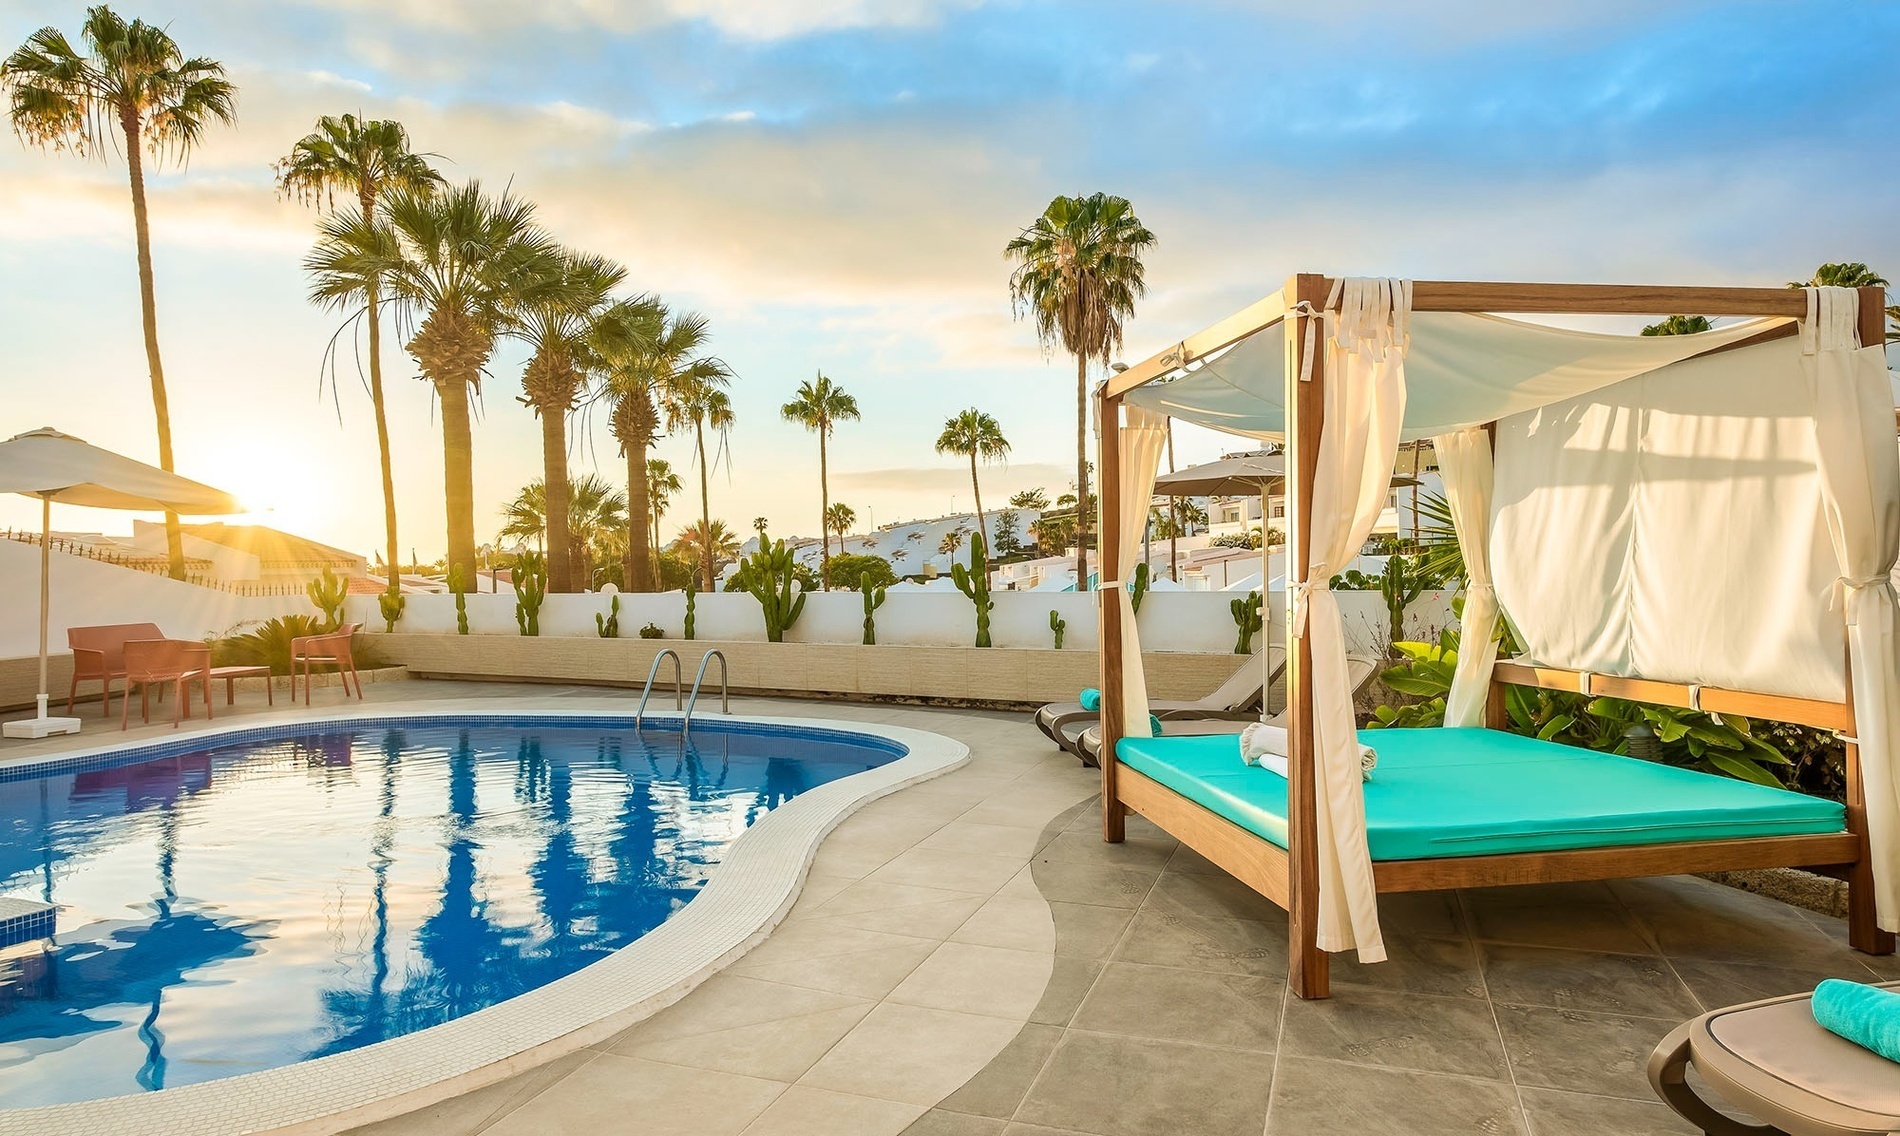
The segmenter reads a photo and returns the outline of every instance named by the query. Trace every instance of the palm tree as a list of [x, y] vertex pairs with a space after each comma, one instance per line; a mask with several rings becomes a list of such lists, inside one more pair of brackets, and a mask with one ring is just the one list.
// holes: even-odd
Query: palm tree
[[[146, 150], [157, 165], [169, 158], [185, 161], [214, 121], [234, 125], [236, 87], [224, 78], [224, 65], [205, 57], [186, 58], [167, 30], [138, 20], [127, 22], [105, 5], [90, 8], [80, 30], [86, 51], [78, 51], [58, 29], [44, 26], [0, 64], [0, 86], [8, 94], [12, 127], [24, 142], [44, 149], [69, 150], [82, 157], [103, 155], [108, 144], [120, 149], [127, 161], [134, 222], [144, 344], [157, 426], [159, 465], [168, 472], [174, 469], [169, 406], [157, 335], [154, 282], [144, 175]], [[177, 515], [165, 514], [170, 576], [184, 579], [184, 559]]]
[[723, 388], [729, 380], [730, 372], [720, 363], [720, 373], [714, 376], [688, 378], [673, 384], [667, 392], [667, 419], [669, 428], [677, 430], [690, 425], [693, 429], [702, 503], [701, 523], [698, 530], [703, 541], [703, 588], [709, 592], [714, 588], [714, 549], [711, 543], [713, 532], [709, 504], [709, 464], [705, 441], [709, 429], [720, 435], [722, 443], [736, 420], [729, 396]]
[[1040, 512], [1048, 509], [1049, 503], [1047, 492], [1039, 488], [1034, 488], [1017, 492], [1009, 499], [1009, 503], [1013, 508], [1034, 510]]
[[821, 502], [821, 587], [829, 589], [829, 544], [830, 506], [828, 496], [828, 474], [827, 441], [837, 422], [859, 420], [860, 414], [856, 399], [819, 372], [815, 380], [801, 383], [795, 398], [782, 406], [781, 414], [787, 420], [801, 425], [817, 434], [819, 443]]
[[[570, 483], [567, 495], [567, 523], [565, 527], [570, 559], [582, 577], [591, 584], [594, 566], [617, 543], [626, 527], [627, 496], [605, 478], [591, 472]], [[499, 535], [504, 538], [534, 539], [540, 547], [551, 553], [554, 536], [549, 530], [545, 481], [538, 479], [525, 486], [502, 511], [504, 523]]]
[[939, 553], [953, 556], [960, 549], [965, 535], [962, 529], [952, 529], [944, 534], [940, 541], [938, 548]]
[[648, 530], [653, 544], [652, 587], [657, 590], [660, 582], [657, 558], [659, 551], [658, 533], [661, 519], [669, 506], [671, 498], [682, 490], [683, 483], [668, 461], [661, 459], [648, 459], [647, 464], [646, 491], [651, 512], [652, 522]]
[[[857, 519], [854, 509], [845, 503], [840, 502], [831, 504], [826, 509], [825, 519], [827, 534], [821, 534], [821, 538], [828, 550], [829, 542], [829, 533], [836, 533], [839, 540], [839, 554], [844, 555], [843, 539]], [[825, 569], [828, 573], [828, 557], [825, 557]]]
[[752, 526], [759, 537], [763, 540], [769, 526], [768, 518], [761, 516], [756, 516], [752, 522]]
[[[320, 117], [313, 132], [293, 145], [290, 154], [274, 165], [280, 191], [302, 202], [328, 206], [335, 218], [334, 201], [337, 191], [355, 195], [358, 211], [354, 223], [344, 222], [336, 232], [320, 226], [319, 244], [305, 263], [306, 270], [322, 282], [312, 301], [327, 308], [346, 308], [364, 315], [368, 330], [368, 381], [378, 442], [384, 504], [387, 554], [386, 563], [394, 566], [399, 556], [391, 451], [382, 381], [380, 309], [382, 274], [379, 265], [387, 262], [388, 233], [374, 228], [378, 198], [384, 187], [431, 191], [443, 181], [424, 156], [411, 151], [404, 126], [392, 120], [361, 121], [349, 114]], [[399, 587], [392, 571], [388, 585], [393, 592]], [[349, 279], [323, 279], [341, 274]]]
[[532, 347], [533, 353], [523, 374], [521, 403], [532, 407], [542, 423], [543, 482], [551, 488], [547, 589], [558, 594], [583, 590], [576, 582], [566, 533], [567, 451], [567, 417], [579, 402], [589, 371], [597, 366], [594, 347], [610, 336], [637, 334], [635, 325], [621, 319], [611, 295], [626, 277], [626, 269], [608, 258], [563, 250], [536, 279], [524, 280], [507, 299], [508, 331]]
[[[671, 409], [676, 394], [701, 385], [721, 385], [732, 376], [724, 361], [703, 354], [709, 338], [707, 318], [694, 312], [670, 316], [657, 301], [643, 318], [651, 320], [644, 347], [624, 338], [606, 345], [606, 395], [610, 404], [610, 426], [627, 464], [630, 503], [627, 574], [633, 588], [659, 587], [657, 567], [646, 567], [636, 561], [646, 557], [649, 543], [656, 554], [659, 546], [658, 518], [665, 506], [656, 507], [646, 498], [651, 486], [637, 473], [652, 466], [646, 454], [662, 430], [661, 406]], [[653, 527], [642, 534], [649, 512], [654, 518]], [[672, 491], [679, 491], [676, 476]]]
[[[722, 520], [701, 519], [683, 528], [673, 543], [674, 550], [688, 556], [707, 555], [714, 562], [736, 558], [741, 548], [739, 539]], [[708, 583], [705, 590], [711, 590], [712, 584]]]
[[[1805, 282], [1790, 282], [1789, 287], [1830, 286], [1859, 288], [1871, 286], [1888, 287], [1890, 282], [1864, 263], [1854, 262], [1821, 264], [1810, 280]], [[1885, 313], [1889, 322], [1898, 325], [1888, 329], [1885, 337], [1888, 342], [1900, 341], [1900, 304], [1885, 307]]]
[[399, 254], [385, 272], [390, 294], [422, 317], [416, 333], [405, 345], [440, 402], [443, 437], [448, 571], [460, 566], [465, 578], [474, 579], [475, 562], [471, 399], [479, 395], [483, 370], [506, 323], [506, 307], [519, 292], [556, 269], [561, 253], [559, 246], [533, 223], [534, 205], [508, 194], [492, 198], [474, 181], [436, 194], [398, 188], [384, 201], [383, 214], [394, 234]]
[[1011, 446], [1004, 437], [996, 420], [991, 416], [973, 407], [955, 415], [946, 421], [935, 445], [937, 453], [965, 455], [969, 458], [979, 531], [988, 539], [986, 517], [982, 506], [978, 476], [978, 458], [986, 462], [1004, 460]]
[[[1016, 265], [1010, 280], [1011, 301], [1018, 315], [1028, 314], [1046, 351], [1057, 342], [1077, 360], [1077, 483], [1080, 499], [1088, 502], [1087, 419], [1087, 369], [1090, 359], [1106, 365], [1121, 346], [1124, 322], [1133, 316], [1136, 302], [1146, 291], [1142, 253], [1156, 242], [1153, 234], [1140, 223], [1127, 199], [1099, 193], [1086, 197], [1055, 197], [1040, 217], [1007, 244], [1004, 255]], [[1087, 588], [1087, 517], [1077, 513], [1077, 590]]]

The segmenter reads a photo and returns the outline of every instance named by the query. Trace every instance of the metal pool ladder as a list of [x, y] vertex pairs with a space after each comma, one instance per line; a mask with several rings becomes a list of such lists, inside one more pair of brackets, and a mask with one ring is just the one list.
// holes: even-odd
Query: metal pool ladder
[[678, 654], [670, 647], [658, 653], [654, 659], [644, 686], [635, 720], [636, 731], [640, 726], [662, 662], [670, 656], [674, 664], [674, 676], [673, 681], [676, 706], [676, 712], [683, 707], [683, 695], [682, 663]]
[[692, 714], [697, 702], [708, 665], [714, 658], [718, 659], [720, 667], [721, 707], [721, 714], [729, 714], [729, 688], [727, 659], [719, 649], [711, 649], [705, 653], [698, 668], [695, 680], [686, 704], [682, 721], [682, 740], [690, 733], [690, 723]]

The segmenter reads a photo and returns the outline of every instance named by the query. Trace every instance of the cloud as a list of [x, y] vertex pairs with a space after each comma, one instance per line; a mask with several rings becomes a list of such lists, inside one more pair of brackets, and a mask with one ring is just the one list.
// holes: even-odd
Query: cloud
[[[906, 467], [857, 471], [833, 471], [831, 482], [842, 491], [866, 491], [926, 495], [939, 498], [967, 491], [971, 487], [968, 466]], [[1033, 488], [1058, 488], [1066, 486], [1073, 480], [1074, 469], [1050, 462], [1021, 462], [1005, 466], [979, 467], [986, 496], [1000, 502], [1018, 491]]]
[[879, 27], [923, 27], [935, 24], [945, 13], [977, 7], [983, 0], [685, 0], [537, 0], [533, 3], [505, 0], [329, 0], [321, 6], [366, 13], [419, 28], [478, 37], [495, 37], [523, 27], [538, 26], [567, 31], [603, 30], [621, 34], [637, 33], [684, 22], [700, 22], [736, 38], [766, 41], [844, 29]]

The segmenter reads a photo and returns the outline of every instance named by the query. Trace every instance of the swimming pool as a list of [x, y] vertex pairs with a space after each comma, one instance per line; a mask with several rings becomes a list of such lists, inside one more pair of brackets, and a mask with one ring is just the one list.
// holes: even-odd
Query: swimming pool
[[[158, 1090], [337, 1057], [441, 1027], [565, 979], [641, 940], [699, 894], [747, 831], [792, 800], [852, 776], [901, 764], [911, 747], [898, 737], [782, 723], [704, 720], [685, 742], [673, 723], [635, 733], [623, 717], [409, 716], [233, 731], [218, 740], [185, 741], [0, 774], [0, 894], [60, 904], [56, 939], [13, 948], [0, 957], [0, 1100], [11, 1109]], [[808, 818], [820, 835], [837, 816]]]

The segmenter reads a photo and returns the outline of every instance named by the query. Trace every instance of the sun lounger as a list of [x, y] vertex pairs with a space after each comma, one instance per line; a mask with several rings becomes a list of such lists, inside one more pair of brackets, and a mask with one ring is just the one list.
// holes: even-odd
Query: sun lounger
[[[1230, 734], [1238, 736], [1249, 723], [1263, 720], [1284, 726], [1285, 711], [1272, 717], [1263, 719], [1252, 714], [1220, 717], [1203, 716], [1194, 720], [1173, 720], [1163, 717], [1165, 736], [1201, 736]], [[1063, 748], [1088, 765], [1098, 766], [1100, 757], [1100, 724], [1074, 726], [1062, 741]], [[1383, 661], [1370, 655], [1348, 655], [1348, 677], [1355, 700], [1379, 671]]]
[[[1814, 1019], [1809, 994], [1769, 999], [1711, 1011], [1680, 1026], [1661, 1041], [1648, 1063], [1650, 1085], [1671, 1108], [1709, 1136], [1766, 1136], [1775, 1132], [1803, 1136], [1870, 1136], [1900, 1131], [1900, 1065], [1823, 1029]], [[1691, 1066], [1726, 1108], [1746, 1113], [1772, 1127], [1734, 1120], [1697, 1093], [1686, 1078]]]
[[[1157, 700], [1150, 703], [1150, 712], [1162, 720], [1206, 718], [1237, 718], [1250, 721], [1262, 703], [1266, 689], [1285, 668], [1285, 648], [1275, 645], [1267, 647], [1264, 663], [1258, 655], [1250, 655], [1222, 685], [1202, 698], [1190, 700]], [[1046, 704], [1035, 713], [1035, 725], [1062, 748], [1070, 750], [1075, 736], [1099, 719], [1099, 710], [1084, 709], [1079, 701]]]

